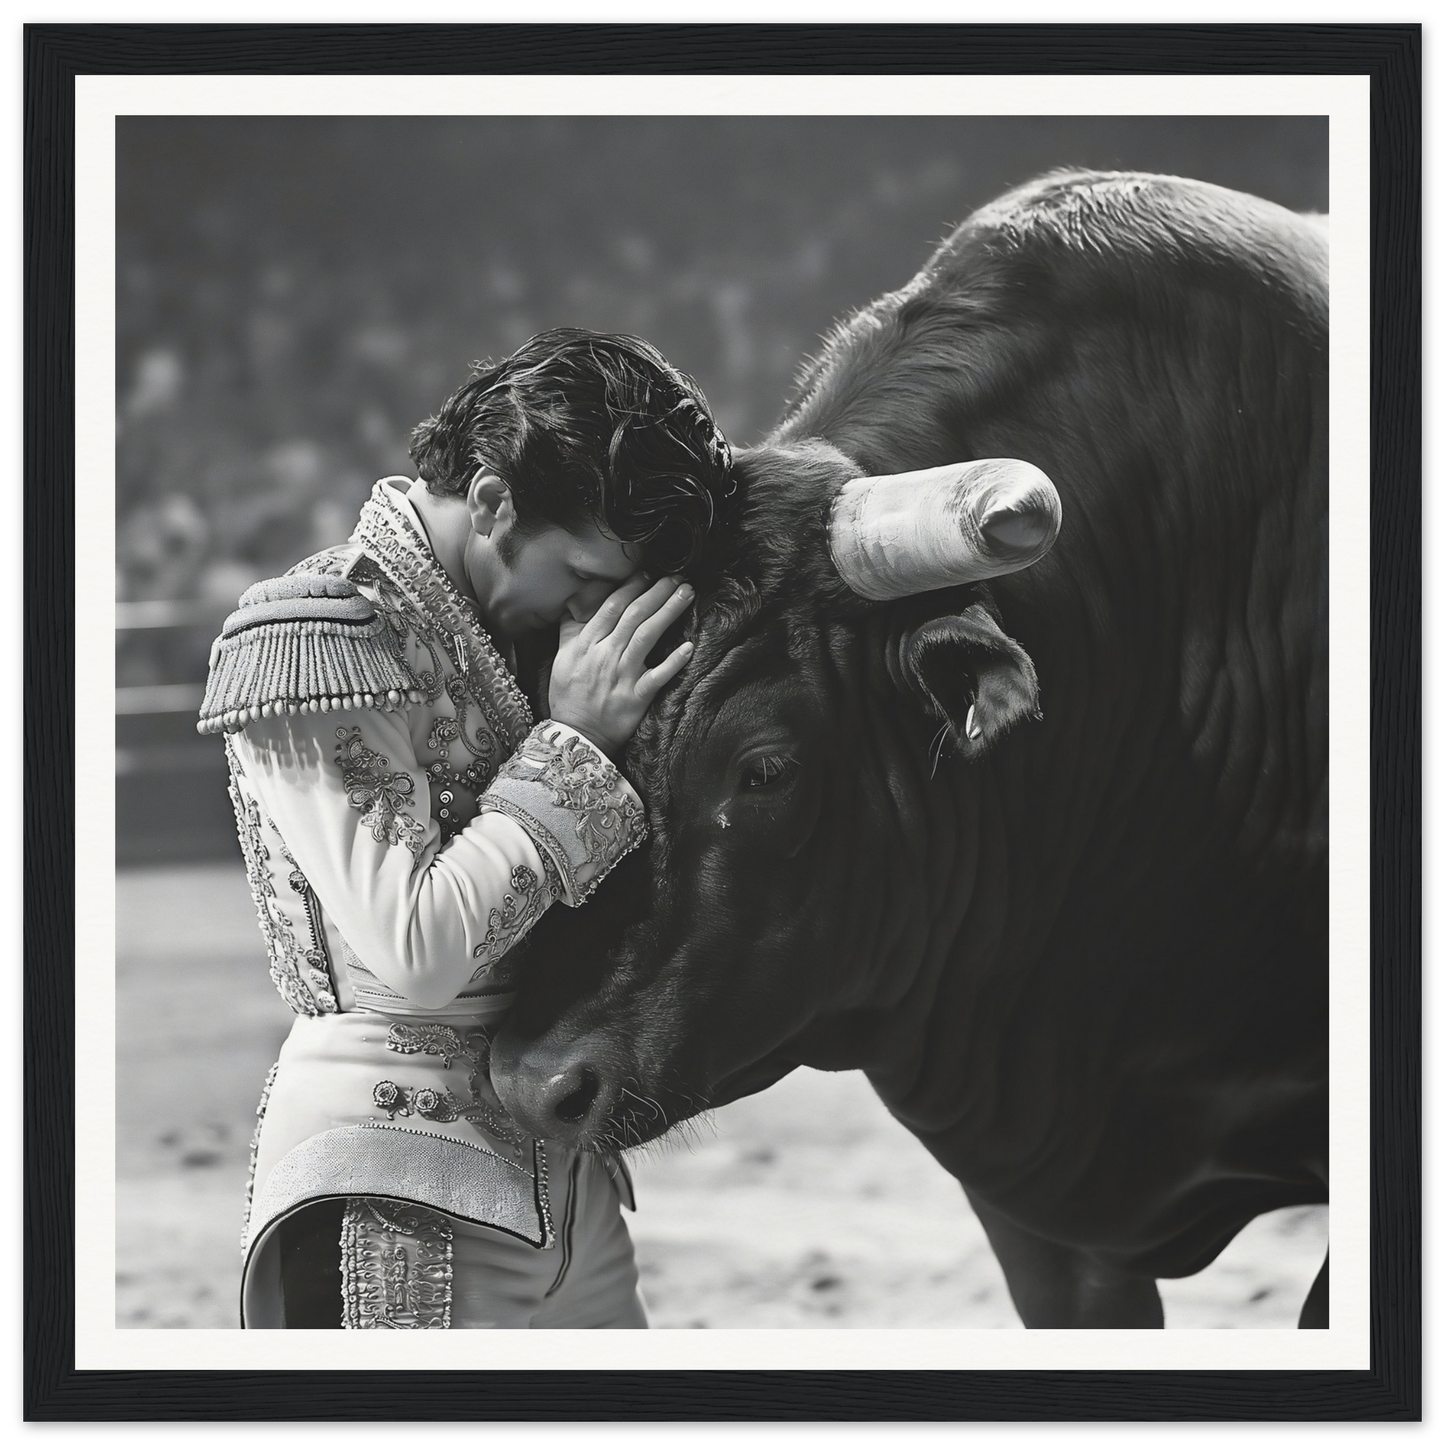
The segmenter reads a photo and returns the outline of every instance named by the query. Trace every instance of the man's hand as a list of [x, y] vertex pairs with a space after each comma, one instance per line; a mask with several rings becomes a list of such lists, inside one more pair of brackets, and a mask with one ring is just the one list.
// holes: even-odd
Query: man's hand
[[551, 673], [549, 701], [552, 718], [577, 730], [610, 755], [617, 755], [631, 737], [658, 691], [681, 670], [692, 650], [692, 643], [684, 642], [656, 667], [646, 668], [646, 658], [669, 627], [683, 614], [694, 597], [691, 586], [675, 577], [663, 578], [649, 586], [640, 576], [621, 585], [586, 623], [565, 617], [560, 624], [560, 642]]

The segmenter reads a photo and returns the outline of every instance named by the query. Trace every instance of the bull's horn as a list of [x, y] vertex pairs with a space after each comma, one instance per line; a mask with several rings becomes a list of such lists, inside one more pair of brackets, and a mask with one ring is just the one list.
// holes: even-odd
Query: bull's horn
[[1039, 560], [1054, 543], [1061, 525], [1061, 503], [1053, 483], [1038, 467], [1018, 459], [985, 459], [894, 475], [860, 478], [846, 484], [834, 501], [830, 525], [830, 550], [839, 574], [852, 591], [870, 600], [880, 601], [968, 583], [1020, 570]]

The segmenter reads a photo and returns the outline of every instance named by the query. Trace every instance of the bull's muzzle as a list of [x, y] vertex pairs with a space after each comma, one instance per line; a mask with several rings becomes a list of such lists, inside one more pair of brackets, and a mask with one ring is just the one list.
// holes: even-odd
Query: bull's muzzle
[[600, 1049], [591, 1048], [586, 1037], [569, 1044], [512, 1040], [504, 1033], [493, 1045], [490, 1067], [492, 1084], [505, 1109], [522, 1129], [537, 1137], [575, 1145], [599, 1137], [616, 1101], [618, 1089], [603, 1061]]

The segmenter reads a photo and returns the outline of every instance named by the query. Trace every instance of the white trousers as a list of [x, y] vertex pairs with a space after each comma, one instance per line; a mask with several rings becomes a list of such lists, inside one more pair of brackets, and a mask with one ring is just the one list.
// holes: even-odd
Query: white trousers
[[617, 1188], [604, 1165], [591, 1154], [574, 1154], [551, 1178], [551, 1204], [558, 1243], [544, 1251], [497, 1230], [456, 1220], [420, 1205], [356, 1197], [347, 1201], [341, 1236], [342, 1321], [345, 1328], [604, 1328], [647, 1328], [632, 1245], [621, 1211]]

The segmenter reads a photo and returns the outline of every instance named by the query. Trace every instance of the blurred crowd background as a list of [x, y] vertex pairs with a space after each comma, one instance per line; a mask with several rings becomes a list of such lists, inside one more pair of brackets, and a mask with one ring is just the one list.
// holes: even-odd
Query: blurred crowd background
[[795, 368], [834, 320], [908, 279], [953, 224], [1009, 186], [1061, 165], [1182, 173], [1263, 195], [1296, 209], [1327, 210], [1327, 122], [1313, 117], [1079, 118], [420, 118], [130, 117], [118, 122], [117, 520], [119, 857], [124, 863], [227, 854], [232, 848], [218, 742], [191, 731], [211, 636], [244, 587], [347, 535], [374, 479], [408, 469], [407, 434], [482, 358], [502, 356], [538, 330], [561, 323], [641, 334], [699, 380], [734, 443], [756, 442], [780, 413]]

